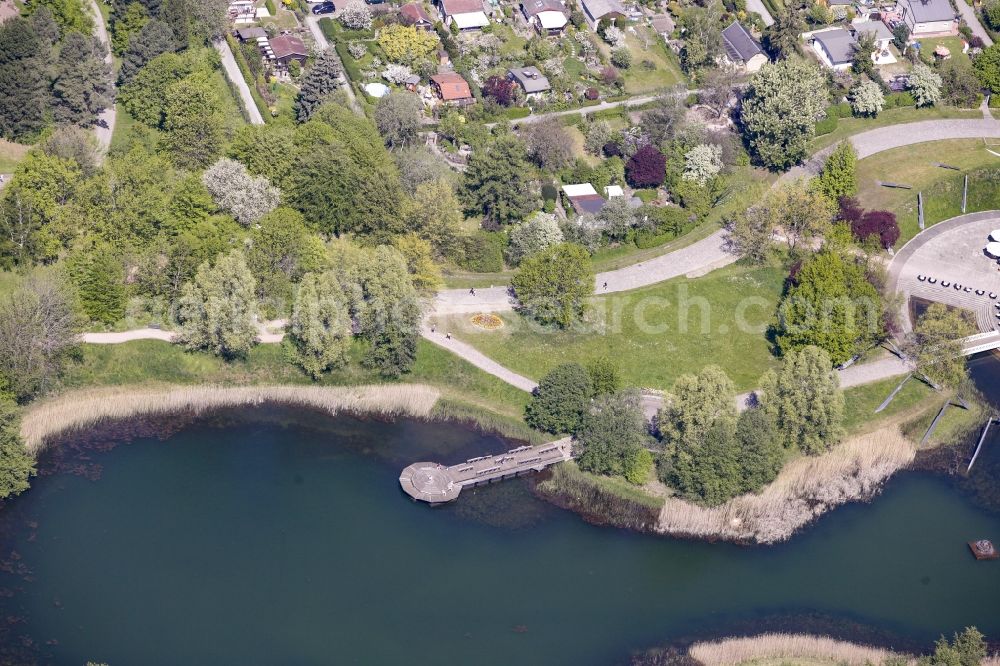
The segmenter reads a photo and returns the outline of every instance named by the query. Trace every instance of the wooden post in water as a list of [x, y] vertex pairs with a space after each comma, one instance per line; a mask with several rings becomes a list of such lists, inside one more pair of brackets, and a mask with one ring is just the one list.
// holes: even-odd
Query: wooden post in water
[[967, 173], [964, 178], [963, 196], [962, 201], [962, 206], [961, 210], [964, 215], [967, 209], [967, 199], [968, 177]]
[[924, 220], [924, 215], [922, 195], [922, 190], [918, 194], [918, 221], [919, 229], [923, 231], [925, 227]]

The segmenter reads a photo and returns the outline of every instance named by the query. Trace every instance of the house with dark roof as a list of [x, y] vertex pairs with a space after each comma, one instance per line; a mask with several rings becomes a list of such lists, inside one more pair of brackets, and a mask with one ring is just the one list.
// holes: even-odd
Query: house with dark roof
[[899, 0], [895, 9], [910, 29], [911, 36], [916, 38], [921, 37], [952, 35], [957, 34], [959, 22], [957, 13], [948, 0]]
[[443, 103], [460, 106], [466, 106], [471, 104], [475, 101], [468, 83], [459, 74], [452, 72], [443, 72], [430, 77], [431, 86], [438, 97]]
[[665, 39], [669, 38], [670, 34], [674, 31], [676, 27], [675, 22], [669, 14], [662, 14], [651, 17], [650, 23], [655, 32], [660, 35]]
[[400, 14], [404, 22], [421, 30], [433, 30], [433, 22], [421, 4], [417, 2], [411, 2], [403, 5], [400, 9]]
[[722, 31], [722, 39], [727, 59], [732, 63], [747, 72], [757, 72], [768, 60], [761, 47], [745, 27], [735, 21]]
[[598, 25], [602, 19], [607, 18], [613, 20], [623, 20], [626, 15], [626, 11], [620, 0], [581, 0], [581, 6], [586, 19], [592, 30], [596, 30]]
[[540, 97], [542, 93], [549, 91], [551, 88], [549, 81], [536, 67], [519, 67], [508, 70], [508, 79], [517, 83], [525, 93], [526, 98]]
[[526, 21], [533, 26], [538, 33], [544, 35], [557, 35], [561, 34], [568, 22], [568, 13], [564, 4], [559, 0], [521, 0], [520, 9]]
[[583, 183], [581, 184], [569, 184], [562, 187], [563, 195], [577, 214], [581, 215], [589, 213], [595, 215], [601, 211], [607, 202], [603, 197], [599, 195], [591, 183]]
[[302, 40], [297, 36], [285, 34], [275, 37], [270, 40], [270, 47], [275, 61], [287, 66], [292, 59], [298, 61], [300, 65], [304, 65], [308, 56], [309, 52]]
[[261, 37], [266, 38], [267, 34], [262, 27], [242, 27], [235, 31], [238, 39], [242, 42], [255, 42]]
[[823, 64], [836, 71], [843, 71], [851, 67], [856, 49], [856, 39], [853, 33], [843, 28], [833, 28], [812, 33], [811, 37], [813, 49]]
[[437, 5], [443, 21], [447, 25], [455, 24], [460, 31], [468, 31], [479, 30], [490, 23], [482, 0], [437, 0]]

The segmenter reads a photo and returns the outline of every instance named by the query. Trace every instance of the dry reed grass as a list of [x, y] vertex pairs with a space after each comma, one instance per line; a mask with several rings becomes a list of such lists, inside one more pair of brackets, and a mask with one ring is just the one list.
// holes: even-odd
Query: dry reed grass
[[758, 636], [722, 639], [718, 641], [696, 643], [689, 648], [689, 655], [707, 666], [729, 666], [757, 660], [819, 660], [852, 666], [861, 666], [865, 664], [883, 664], [889, 657], [900, 656], [888, 650], [860, 645], [821, 636], [794, 634], [767, 633]]
[[398, 384], [343, 387], [277, 386], [220, 387], [216, 386], [120, 387], [78, 390], [32, 405], [22, 417], [22, 434], [27, 450], [35, 455], [43, 449], [46, 441], [57, 435], [94, 426], [99, 423], [144, 415], [157, 415], [192, 411], [197, 413], [216, 408], [245, 406], [271, 403], [309, 407], [335, 414], [343, 412], [386, 415], [429, 416], [440, 395], [436, 388], [417, 384]]
[[775, 480], [758, 494], [748, 494], [737, 497], [718, 507], [706, 508], [675, 498], [668, 498], [661, 512], [656, 531], [668, 534], [704, 538], [719, 538], [744, 542], [774, 543], [788, 539], [795, 531], [831, 508], [847, 502], [867, 499], [877, 492], [883, 481], [900, 469], [910, 464], [915, 456], [915, 449], [895, 425], [852, 438], [823, 455], [815, 457], [800, 457], [787, 464]]

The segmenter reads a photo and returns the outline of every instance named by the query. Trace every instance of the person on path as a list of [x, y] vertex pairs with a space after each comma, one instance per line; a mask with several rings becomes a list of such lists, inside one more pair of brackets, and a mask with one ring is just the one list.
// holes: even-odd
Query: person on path
[[608, 287], [608, 283], [605, 281], [603, 284], [603, 289], [605, 289], [605, 291]]
[[475, 290], [474, 288], [470, 288], [470, 295], [475, 296]]

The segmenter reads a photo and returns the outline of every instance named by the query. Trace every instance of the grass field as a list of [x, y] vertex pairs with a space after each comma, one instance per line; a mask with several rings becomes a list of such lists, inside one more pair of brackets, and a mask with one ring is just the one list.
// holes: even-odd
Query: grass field
[[31, 148], [31, 146], [15, 143], [0, 139], [0, 173], [9, 174], [13, 172], [17, 165], [24, 157]]
[[[642, 40], [637, 36], [626, 32], [626, 45], [631, 52], [633, 60], [632, 65], [624, 74], [626, 92], [633, 95], [654, 92], [682, 82], [683, 77], [676, 62], [667, 52], [659, 38], [646, 26], [635, 26], [636, 30], [646, 31], [649, 35], [649, 48], [644, 48]], [[648, 61], [654, 64], [652, 68], [642, 66], [643, 61]]]
[[875, 430], [883, 425], [885, 421], [892, 420], [928, 409], [932, 401], [928, 399], [934, 395], [934, 391], [924, 383], [914, 378], [907, 380], [903, 387], [887, 408], [878, 414], [873, 413], [899, 384], [903, 377], [895, 377], [878, 382], [850, 388], [844, 391], [845, 400], [844, 427], [849, 435]]
[[505, 327], [489, 333], [472, 327], [465, 316], [440, 321], [438, 326], [472, 345], [501, 364], [536, 380], [556, 365], [566, 362], [584, 363], [607, 356], [616, 361], [627, 384], [644, 388], [669, 389], [680, 374], [697, 371], [712, 362], [724, 368], [741, 391], [756, 387], [761, 375], [776, 363], [763, 332], [774, 313], [786, 271], [777, 267], [751, 268], [735, 265], [696, 279], [680, 278], [630, 292], [594, 297], [584, 331], [539, 329], [517, 314], [503, 313]]
[[[158, 383], [240, 385], [269, 384], [311, 385], [312, 381], [286, 360], [283, 348], [279, 345], [260, 345], [254, 348], [246, 359], [227, 362], [207, 354], [186, 352], [178, 346], [159, 341], [147, 340], [115, 345], [83, 345], [81, 362], [70, 367], [64, 382], [68, 388]], [[344, 369], [331, 373], [317, 384], [338, 385], [409, 382], [430, 384], [440, 388], [453, 413], [487, 410], [496, 414], [516, 433], [526, 433], [527, 429], [521, 421], [528, 394], [506, 384], [436, 346], [422, 340], [418, 344], [417, 360], [412, 372], [395, 381], [383, 379], [361, 367], [359, 361], [364, 349], [358, 343], [352, 349], [350, 362]]]
[[952, 107], [942, 107], [932, 106], [918, 109], [914, 107], [900, 107], [885, 110], [875, 118], [841, 118], [836, 129], [830, 133], [816, 137], [810, 144], [810, 154], [840, 141], [848, 136], [879, 127], [904, 123], [947, 118], [970, 119], [981, 119], [982, 115], [979, 109], [959, 109]]
[[[882, 209], [894, 212], [900, 225], [901, 235], [898, 247], [918, 233], [917, 191], [922, 191], [924, 196], [925, 222], [928, 226], [961, 213], [962, 183], [964, 174], [984, 167], [1000, 168], [1000, 158], [988, 152], [986, 144], [980, 138], [923, 143], [882, 152], [858, 162], [859, 202], [867, 209]], [[968, 212], [1000, 207], [1000, 188], [971, 178]], [[881, 187], [877, 184], [878, 180], [909, 185], [914, 188], [910, 190]], [[943, 162], [961, 169], [961, 173], [935, 166], [935, 162]]]

